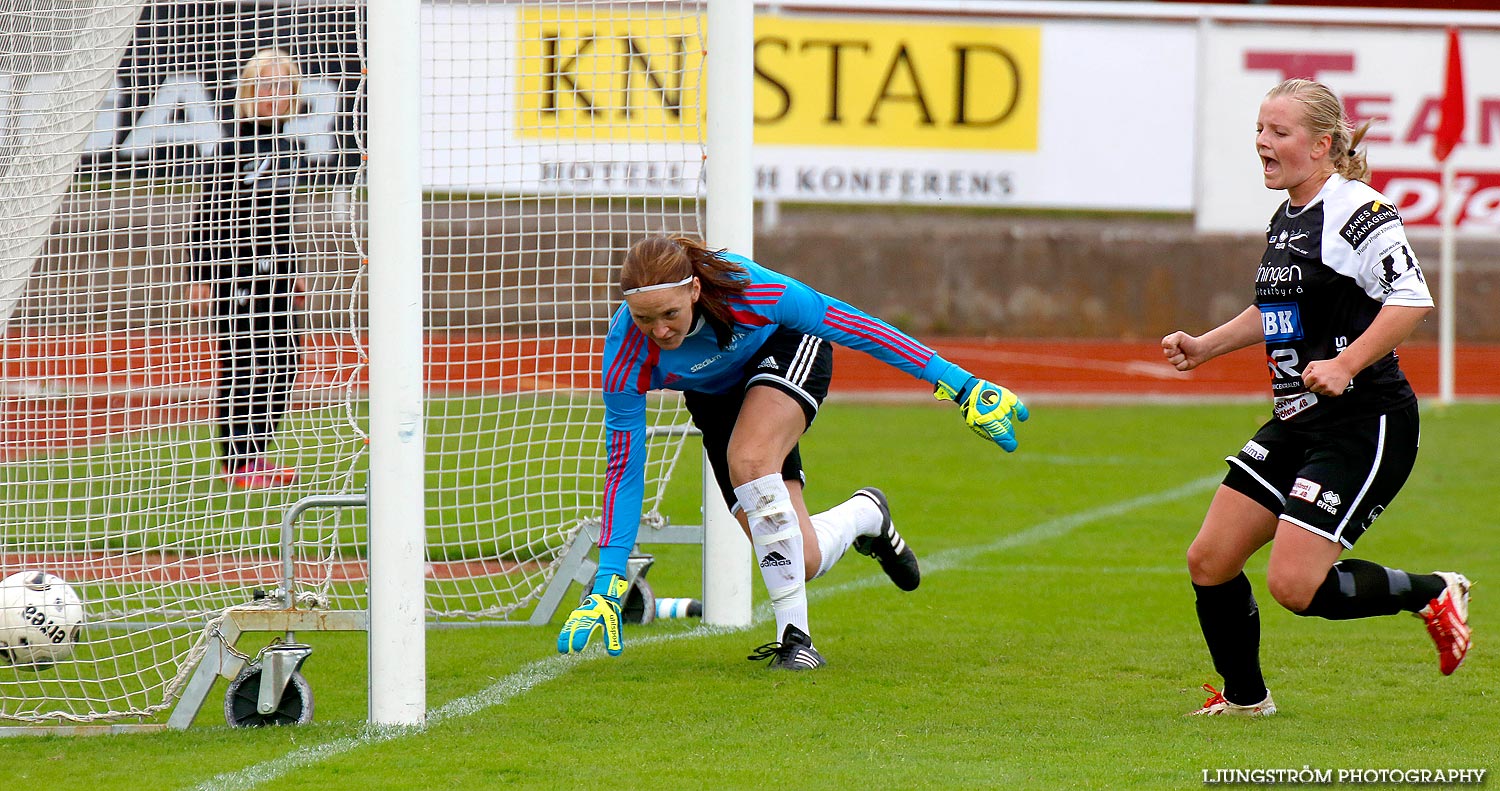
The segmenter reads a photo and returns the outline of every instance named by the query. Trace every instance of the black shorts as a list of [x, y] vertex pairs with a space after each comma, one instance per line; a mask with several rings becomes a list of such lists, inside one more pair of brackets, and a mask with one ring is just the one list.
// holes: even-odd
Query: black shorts
[[1419, 414], [1416, 404], [1384, 414], [1355, 420], [1326, 428], [1302, 428], [1274, 419], [1266, 423], [1236, 455], [1225, 458], [1230, 467], [1223, 484], [1253, 499], [1284, 520], [1350, 548], [1397, 495], [1413, 467], [1419, 444]]
[[[728, 471], [727, 448], [746, 393], [753, 386], [773, 387], [787, 394], [802, 407], [809, 428], [827, 394], [832, 374], [832, 350], [830, 342], [779, 326], [751, 358], [740, 383], [725, 393], [712, 394], [690, 391], [684, 393], [685, 403], [696, 427], [701, 431], [703, 445], [727, 506], [734, 512], [738, 504]], [[784, 479], [805, 482], [799, 450], [795, 445], [783, 464], [782, 473]]]

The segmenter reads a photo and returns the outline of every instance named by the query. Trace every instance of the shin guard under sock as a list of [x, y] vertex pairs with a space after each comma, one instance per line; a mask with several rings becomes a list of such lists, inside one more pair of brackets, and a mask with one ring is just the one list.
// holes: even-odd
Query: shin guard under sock
[[1216, 670], [1224, 679], [1223, 694], [1227, 700], [1238, 705], [1251, 705], [1261, 702], [1268, 695], [1259, 663], [1260, 622], [1258, 608], [1248, 579], [1243, 573], [1222, 584], [1210, 586], [1193, 585], [1196, 595], [1196, 608], [1201, 628]]
[[1334, 564], [1306, 609], [1296, 614], [1335, 620], [1345, 620], [1396, 614], [1403, 611], [1418, 611], [1443, 591], [1446, 582], [1435, 575], [1410, 575], [1403, 571], [1388, 568], [1372, 562], [1352, 558], [1342, 560]]
[[735, 488], [735, 495], [748, 520], [755, 556], [772, 603], [777, 623], [776, 639], [781, 638], [788, 623], [794, 624], [805, 633], [811, 634], [808, 624], [803, 539], [797, 516], [781, 473], [775, 473], [749, 482]]

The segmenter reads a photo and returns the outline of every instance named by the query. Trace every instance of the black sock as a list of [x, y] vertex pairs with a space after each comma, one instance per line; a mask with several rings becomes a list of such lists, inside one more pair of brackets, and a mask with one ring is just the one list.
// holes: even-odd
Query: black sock
[[1346, 559], [1334, 564], [1306, 610], [1297, 614], [1335, 620], [1343, 620], [1395, 614], [1404, 611], [1418, 611], [1443, 591], [1447, 583], [1435, 574], [1412, 575], [1371, 562], [1357, 559]]
[[1403, 596], [1402, 609], [1406, 611], [1415, 612], [1419, 611], [1440, 595], [1447, 588], [1447, 581], [1435, 574], [1409, 575], [1411, 589]]
[[1267, 694], [1259, 663], [1260, 622], [1258, 608], [1248, 579], [1243, 572], [1230, 581], [1214, 586], [1193, 585], [1196, 595], [1196, 608], [1201, 627], [1216, 670], [1224, 679], [1223, 694], [1227, 700], [1238, 705], [1252, 705], [1263, 701]]

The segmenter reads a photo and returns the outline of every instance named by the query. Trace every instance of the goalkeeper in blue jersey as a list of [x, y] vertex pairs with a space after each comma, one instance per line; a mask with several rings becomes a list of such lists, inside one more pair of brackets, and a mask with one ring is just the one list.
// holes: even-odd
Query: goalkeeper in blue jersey
[[681, 390], [727, 504], [749, 536], [775, 613], [777, 640], [758, 649], [751, 659], [770, 659], [772, 669], [809, 670], [824, 664], [810, 637], [805, 582], [828, 571], [850, 546], [874, 559], [901, 590], [915, 590], [921, 578], [916, 555], [894, 529], [885, 495], [868, 487], [826, 512], [810, 516], [803, 498], [803, 474], [797, 443], [816, 415], [832, 377], [832, 342], [867, 353], [934, 386], [937, 398], [956, 401], [969, 428], [1009, 452], [1017, 448], [1013, 422], [1027, 419], [1027, 409], [1009, 390], [974, 376], [889, 324], [746, 258], [682, 237], [652, 236], [635, 244], [625, 258], [619, 282], [625, 301], [612, 319], [601, 362], [607, 460], [598, 570], [590, 597], [569, 616], [558, 639], [559, 652], [581, 651], [595, 632], [602, 630], [609, 654], [621, 653], [620, 602], [626, 591], [626, 561], [634, 546], [642, 510], [646, 456], [646, 393], [654, 389]]

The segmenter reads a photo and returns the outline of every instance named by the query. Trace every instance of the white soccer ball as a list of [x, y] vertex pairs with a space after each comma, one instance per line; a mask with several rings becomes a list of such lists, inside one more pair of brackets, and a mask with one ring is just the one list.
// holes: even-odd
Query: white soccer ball
[[42, 669], [70, 655], [80, 635], [85, 618], [84, 604], [71, 585], [54, 574], [34, 570], [14, 573], [0, 581], [0, 657], [19, 667], [30, 669]]

